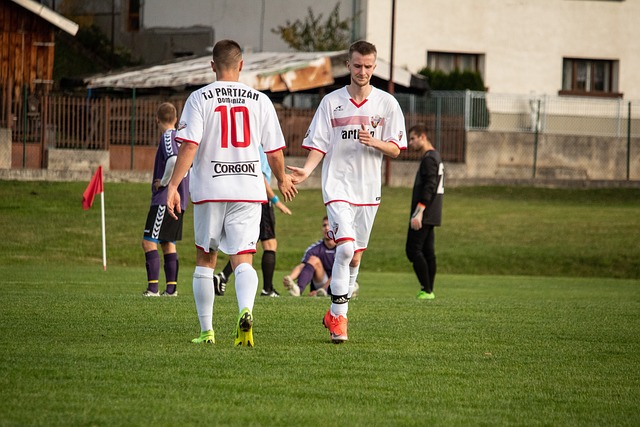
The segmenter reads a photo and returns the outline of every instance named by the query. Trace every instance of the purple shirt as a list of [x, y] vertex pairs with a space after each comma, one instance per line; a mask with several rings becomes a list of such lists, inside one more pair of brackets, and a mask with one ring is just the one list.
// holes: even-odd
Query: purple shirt
[[314, 255], [320, 259], [322, 263], [324, 269], [328, 276], [331, 277], [332, 269], [335, 257], [335, 247], [331, 249], [327, 247], [322, 239], [316, 242], [309, 246], [305, 252], [301, 262], [304, 263], [312, 256]]
[[[152, 183], [151, 187], [152, 191], [151, 206], [161, 206], [167, 204], [167, 187], [161, 187], [156, 191], [153, 184], [156, 180], [161, 180], [165, 172], [166, 164], [168, 159], [173, 156], [177, 156], [178, 152], [179, 146], [175, 139], [176, 130], [171, 129], [164, 132], [160, 140], [155, 159], [154, 166]], [[177, 190], [181, 199], [181, 208], [184, 212], [188, 204], [189, 173], [179, 185]]]

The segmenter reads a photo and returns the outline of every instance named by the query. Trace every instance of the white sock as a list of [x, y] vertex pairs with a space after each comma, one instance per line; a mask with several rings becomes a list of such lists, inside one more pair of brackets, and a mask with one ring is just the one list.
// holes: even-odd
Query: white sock
[[354, 290], [356, 281], [359, 271], [360, 265], [359, 265], [355, 267], [350, 267], [349, 290], [348, 288], [348, 298], [351, 298]]
[[214, 299], [215, 296], [213, 286], [213, 280], [214, 270], [206, 267], [196, 266], [193, 276], [193, 292], [202, 333], [203, 331], [213, 330], [212, 322]]
[[242, 263], [236, 267], [234, 272], [235, 276], [235, 286], [239, 311], [247, 307], [251, 312], [253, 309], [256, 293], [258, 288], [258, 275], [254, 268], [249, 263]]
[[325, 271], [323, 279], [321, 281], [317, 281], [314, 279], [313, 278], [313, 283], [316, 288], [324, 287], [324, 286], [328, 281], [329, 279], [326, 273]]
[[[331, 292], [333, 296], [348, 295], [349, 290], [350, 270], [349, 263], [350, 263], [354, 253], [354, 246], [352, 241], [336, 246], [336, 251], [334, 263], [332, 270]], [[336, 304], [332, 302], [330, 311], [336, 316], [342, 316], [347, 317], [348, 307], [348, 303]]]

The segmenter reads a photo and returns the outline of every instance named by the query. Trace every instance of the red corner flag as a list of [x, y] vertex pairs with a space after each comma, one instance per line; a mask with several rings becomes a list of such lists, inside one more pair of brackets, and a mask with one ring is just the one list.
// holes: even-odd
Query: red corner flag
[[83, 195], [82, 205], [84, 210], [88, 210], [92, 205], [96, 194], [101, 194], [101, 212], [102, 234], [103, 267], [106, 272], [106, 244], [105, 221], [104, 190], [103, 192], [103, 173], [102, 166], [99, 166], [97, 170], [91, 179]]
[[82, 206], [84, 210], [88, 210], [92, 205], [96, 194], [103, 193], [103, 177], [102, 166], [99, 166], [97, 170], [91, 179], [86, 189], [83, 194]]

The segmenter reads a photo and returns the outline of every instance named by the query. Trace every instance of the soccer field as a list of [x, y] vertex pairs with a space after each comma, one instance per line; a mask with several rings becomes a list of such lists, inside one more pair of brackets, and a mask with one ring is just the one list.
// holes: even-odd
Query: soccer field
[[361, 273], [361, 295], [350, 303], [350, 340], [342, 345], [331, 344], [320, 320], [329, 303], [327, 298], [258, 298], [254, 309], [256, 349], [232, 347], [237, 306], [232, 288], [216, 301], [214, 324], [217, 342], [213, 347], [189, 343], [199, 332], [191, 290], [183, 285], [179, 298], [143, 298], [131, 278], [140, 275], [134, 267], [114, 267], [105, 272], [95, 267], [2, 267], [3, 283], [0, 344], [1, 351], [0, 425], [301, 425], [638, 425], [640, 346], [640, 288], [634, 280], [442, 275], [436, 301], [416, 301], [409, 273]]
[[[639, 265], [640, 193], [636, 190], [579, 191], [493, 188], [453, 189], [445, 196], [445, 226], [436, 232], [440, 267], [434, 301], [416, 301], [417, 284], [403, 253], [409, 190], [387, 188], [359, 279], [361, 293], [350, 305], [349, 342], [333, 346], [320, 321], [330, 302], [325, 298], [257, 298], [254, 311], [256, 349], [232, 347], [237, 306], [233, 286], [215, 302], [216, 345], [200, 347], [189, 342], [199, 331], [190, 283], [194, 254], [189, 220], [180, 248], [181, 264], [178, 298], [143, 298], [145, 275], [140, 239], [148, 202], [148, 185], [106, 183], [108, 269], [102, 272], [100, 237], [99, 202], [86, 212], [79, 206], [85, 183], [0, 182], [0, 224], [6, 236], [0, 243], [2, 294], [0, 301], [0, 425], [280, 425], [285, 426], [348, 425], [638, 425], [640, 421], [640, 279]], [[319, 236], [322, 207], [318, 191], [304, 191], [291, 205], [293, 217], [278, 216], [278, 270], [274, 281], [281, 291], [280, 279], [296, 263], [307, 244]]]

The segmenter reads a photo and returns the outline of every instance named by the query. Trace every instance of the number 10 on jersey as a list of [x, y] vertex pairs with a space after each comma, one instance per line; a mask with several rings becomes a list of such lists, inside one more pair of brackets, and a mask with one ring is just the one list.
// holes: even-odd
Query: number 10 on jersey
[[240, 148], [244, 148], [250, 146], [250, 129], [249, 112], [246, 106], [234, 106], [229, 108], [227, 105], [220, 105], [213, 111], [220, 114], [220, 126], [221, 148], [229, 148], [229, 141], [233, 147]]

